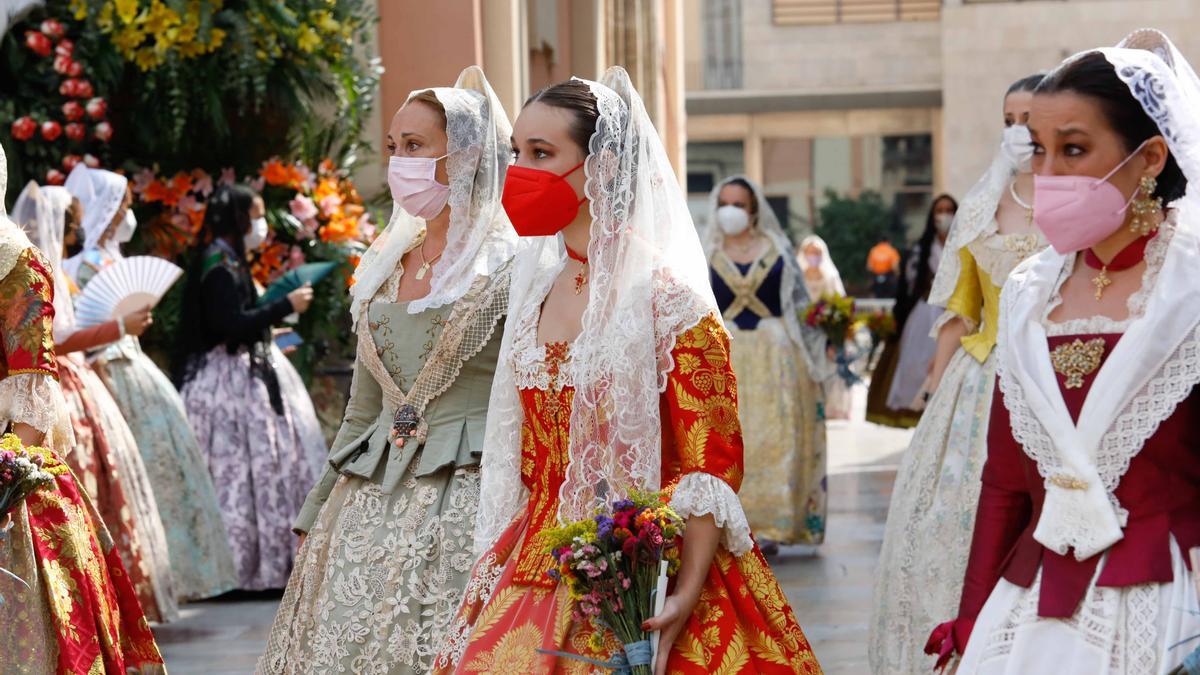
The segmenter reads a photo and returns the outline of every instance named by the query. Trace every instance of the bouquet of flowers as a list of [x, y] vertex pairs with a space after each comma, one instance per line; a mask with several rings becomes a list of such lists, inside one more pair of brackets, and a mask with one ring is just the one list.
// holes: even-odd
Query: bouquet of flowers
[[810, 304], [805, 312], [804, 321], [807, 326], [822, 330], [828, 338], [830, 344], [837, 348], [844, 343], [855, 320], [855, 298], [833, 294], [824, 294], [819, 298]]
[[[9, 514], [28, 496], [36, 490], [54, 482], [54, 475], [43, 467], [49, 454], [45, 449], [36, 447], [26, 447], [15, 434], [5, 434], [0, 440], [0, 525], [7, 523]], [[0, 574], [8, 576], [28, 587], [24, 580], [0, 566]], [[7, 536], [7, 529], [0, 527], [0, 540]], [[3, 598], [0, 594], [0, 607], [4, 604]]]
[[[642, 622], [661, 612], [666, 593], [667, 577], [677, 573], [680, 563], [679, 539], [683, 528], [682, 519], [668, 504], [664, 494], [635, 492], [630, 498], [613, 502], [610, 509], [589, 519], [544, 531], [541, 536], [558, 565], [547, 572], [550, 577], [565, 583], [571, 598], [576, 602], [575, 615], [576, 621], [589, 620], [600, 630], [609, 629], [624, 647], [624, 657], [609, 663], [595, 663], [604, 667], [627, 669], [636, 675], [650, 675], [658, 636], [641, 630]], [[603, 644], [601, 632], [591, 637], [593, 645]], [[559, 657], [582, 658], [572, 654], [551, 652]]]
[[894, 316], [887, 310], [878, 310], [873, 312], [863, 312], [858, 314], [856, 322], [867, 329], [875, 343], [883, 342], [892, 337], [896, 332], [896, 324]]

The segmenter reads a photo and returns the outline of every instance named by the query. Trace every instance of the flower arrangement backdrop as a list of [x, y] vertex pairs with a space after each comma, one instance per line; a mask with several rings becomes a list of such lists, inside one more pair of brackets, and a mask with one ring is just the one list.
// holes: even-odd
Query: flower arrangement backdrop
[[[343, 270], [318, 284], [315, 303], [296, 328], [307, 342], [291, 357], [307, 379], [351, 356], [347, 290], [353, 266], [374, 235], [378, 219], [364, 203], [349, 175], [370, 149], [360, 145], [361, 131], [373, 104], [382, 68], [355, 36], [367, 34], [375, 21], [374, 2], [359, 0], [50, 0], [25, 11], [0, 39], [0, 137], [10, 160], [10, 184], [60, 184], [79, 162], [123, 172], [132, 182], [140, 227], [130, 249], [187, 264], [213, 187], [233, 181], [249, 183], [264, 195], [273, 232], [254, 255], [254, 275], [264, 285], [304, 262], [337, 261]], [[180, 283], [155, 311], [156, 325], [143, 341], [150, 353], [165, 354], [177, 328]]]

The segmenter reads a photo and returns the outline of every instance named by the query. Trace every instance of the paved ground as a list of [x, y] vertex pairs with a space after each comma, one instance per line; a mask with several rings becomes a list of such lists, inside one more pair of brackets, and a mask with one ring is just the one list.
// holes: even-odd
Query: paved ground
[[[832, 675], [862, 675], [868, 673], [865, 649], [872, 583], [898, 458], [907, 445], [910, 433], [858, 422], [830, 422], [829, 431], [830, 506], [827, 541], [816, 554], [801, 547], [785, 547], [771, 562], [826, 672]], [[278, 593], [187, 605], [181, 620], [155, 630], [172, 675], [227, 675], [251, 673], [261, 651], [278, 601]], [[862, 419], [862, 392], [857, 392], [857, 419]]]

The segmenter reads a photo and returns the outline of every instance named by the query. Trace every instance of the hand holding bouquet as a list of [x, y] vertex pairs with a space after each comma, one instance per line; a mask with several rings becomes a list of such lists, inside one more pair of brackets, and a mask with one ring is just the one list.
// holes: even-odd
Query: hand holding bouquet
[[[624, 657], [608, 663], [593, 662], [602, 667], [625, 669], [637, 675], [649, 675], [652, 671], [654, 639], [640, 626], [659, 611], [665, 598], [667, 577], [676, 574], [680, 564], [679, 538], [683, 528], [682, 520], [667, 503], [662, 493], [635, 493], [629, 498], [613, 502], [610, 509], [592, 518], [542, 532], [541, 536], [558, 565], [546, 573], [565, 584], [572, 599], [576, 602], [576, 621], [589, 620], [599, 631], [610, 630], [624, 647]], [[603, 633], [598, 632], [591, 637], [594, 645], [602, 644]], [[569, 658], [583, 658], [572, 654], [554, 653]]]
[[808, 306], [803, 318], [806, 326], [823, 330], [831, 346], [839, 350], [846, 340], [852, 326], [855, 321], [855, 298], [833, 294], [824, 294]]
[[[52, 466], [65, 469], [46, 449], [35, 447], [26, 447], [15, 434], [5, 434], [0, 439], [0, 540], [4, 539], [11, 524], [11, 512], [15, 510], [25, 498], [38, 489], [51, 484], [54, 480], [53, 469], [46, 469], [47, 459]], [[0, 575], [9, 576], [28, 588], [24, 580], [0, 566]], [[4, 597], [0, 594], [0, 607], [4, 604]]]

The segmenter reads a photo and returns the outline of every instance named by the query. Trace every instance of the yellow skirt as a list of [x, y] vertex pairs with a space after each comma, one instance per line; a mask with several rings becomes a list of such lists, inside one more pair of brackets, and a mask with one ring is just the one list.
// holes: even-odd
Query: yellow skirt
[[739, 496], [753, 532], [758, 537], [785, 543], [820, 544], [824, 537], [826, 514], [826, 436], [821, 387], [810, 378], [800, 347], [790, 340], [780, 318], [761, 320], [756, 329], [747, 331], [730, 326], [732, 365], [738, 381], [739, 409], [745, 448], [745, 472]]

